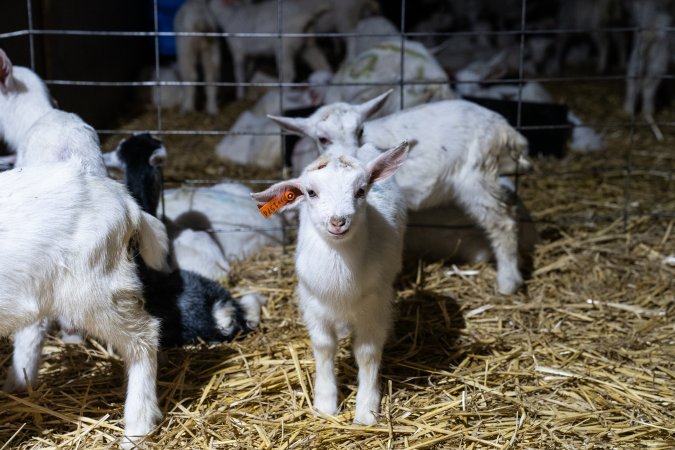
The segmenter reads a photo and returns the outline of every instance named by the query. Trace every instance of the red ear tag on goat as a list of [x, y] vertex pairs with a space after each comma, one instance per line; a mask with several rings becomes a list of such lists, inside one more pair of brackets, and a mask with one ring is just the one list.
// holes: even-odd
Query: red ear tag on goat
[[281, 208], [288, 203], [292, 202], [296, 198], [296, 194], [292, 191], [285, 191], [285, 192], [275, 197], [266, 203], [258, 206], [261, 213], [265, 218], [268, 218], [275, 213]]

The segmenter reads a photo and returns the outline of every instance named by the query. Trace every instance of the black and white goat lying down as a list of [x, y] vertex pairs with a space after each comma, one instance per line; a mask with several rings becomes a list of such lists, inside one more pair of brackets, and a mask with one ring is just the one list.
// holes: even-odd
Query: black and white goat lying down
[[[240, 301], [233, 299], [230, 292], [215, 281], [191, 271], [176, 269], [169, 273], [160, 272], [149, 267], [140, 259], [136, 258], [143, 287], [146, 309], [161, 321], [160, 342], [162, 346], [172, 346], [201, 341], [212, 342], [230, 341], [239, 334], [249, 332], [258, 325], [260, 318], [260, 309], [265, 300], [261, 296], [253, 294], [244, 295]], [[160, 168], [165, 162], [167, 154], [162, 142], [145, 133], [135, 135], [123, 140], [115, 150], [103, 155], [108, 167], [115, 167], [123, 171], [127, 188], [145, 212], [156, 216], [161, 190], [161, 175]]]

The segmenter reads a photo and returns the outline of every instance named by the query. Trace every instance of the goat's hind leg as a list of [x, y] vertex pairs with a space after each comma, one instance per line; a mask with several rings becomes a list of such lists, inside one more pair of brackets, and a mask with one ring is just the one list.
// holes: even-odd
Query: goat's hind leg
[[498, 183], [497, 178], [481, 178], [476, 174], [470, 174], [461, 178], [464, 182], [455, 184], [455, 193], [458, 200], [469, 214], [486, 232], [495, 255], [497, 266], [497, 286], [500, 294], [512, 294], [522, 285], [523, 281], [518, 265], [518, 227], [515, 217], [515, 208], [509, 203], [509, 193]]
[[14, 337], [12, 364], [8, 372], [7, 378], [2, 389], [7, 392], [15, 392], [27, 390], [29, 383], [32, 388], [37, 384], [38, 373], [41, 356], [42, 347], [49, 323], [48, 319], [42, 319], [31, 324], [19, 330]]
[[156, 386], [157, 364], [157, 352], [159, 336], [159, 322], [143, 309], [141, 298], [133, 297], [113, 300], [115, 306], [111, 311], [100, 312], [95, 318], [94, 330], [88, 327], [87, 331], [111, 344], [120, 354], [126, 365], [128, 381], [124, 415], [125, 425], [125, 434], [122, 444], [123, 448], [134, 448], [138, 441], [150, 433], [161, 416], [157, 401]]

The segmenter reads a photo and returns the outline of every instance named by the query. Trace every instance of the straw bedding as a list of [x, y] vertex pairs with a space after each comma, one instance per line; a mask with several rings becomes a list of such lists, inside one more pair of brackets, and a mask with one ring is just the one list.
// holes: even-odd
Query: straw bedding
[[[535, 175], [521, 177], [519, 193], [538, 222], [543, 241], [534, 254], [526, 290], [512, 296], [496, 296], [492, 264], [454, 266], [446, 263], [409, 260], [397, 283], [397, 321], [382, 364], [382, 419], [376, 427], [352, 426], [357, 372], [346, 341], [337, 355], [342, 404], [339, 417], [317, 417], [311, 410], [314, 358], [294, 301], [293, 247], [273, 248], [235, 266], [229, 279], [221, 281], [239, 295], [256, 288], [269, 296], [259, 331], [230, 344], [193, 346], [166, 351], [161, 354], [158, 390], [164, 419], [149, 440], [148, 448], [169, 449], [294, 449], [423, 449], [519, 448], [524, 449], [675, 449], [675, 312], [674, 267], [664, 263], [664, 257], [675, 254], [675, 190], [672, 177], [675, 161], [672, 130], [664, 127], [665, 142], [657, 143], [647, 127], [602, 129], [609, 147], [599, 154], [571, 155], [562, 160], [538, 160]], [[38, 385], [25, 395], [0, 394], [0, 449], [72, 448], [93, 449], [114, 447], [121, 434], [124, 394], [124, 370], [120, 360], [92, 339], [84, 345], [65, 345], [53, 337], [47, 342]], [[165, 137], [172, 161], [165, 174], [172, 179], [253, 175], [220, 165], [210, 154], [218, 137]], [[620, 84], [552, 86], [555, 93], [578, 109], [588, 122], [619, 122]], [[165, 117], [165, 128], [184, 126], [226, 130], [237, 113], [227, 112], [215, 119], [199, 118], [189, 125], [171, 121], [189, 120], [169, 111]], [[0, 378], [5, 376], [11, 354], [9, 340], [0, 341]], [[144, 127], [155, 117], [149, 111], [144, 119], [129, 120], [121, 128]], [[623, 216], [626, 211], [633, 213], [660, 211], [671, 217]], [[673, 120], [673, 107], [660, 114], [659, 119]], [[277, 173], [253, 173], [254, 177], [278, 177]], [[117, 137], [110, 138], [105, 147], [112, 148]], [[626, 179], [628, 162], [633, 167]]]

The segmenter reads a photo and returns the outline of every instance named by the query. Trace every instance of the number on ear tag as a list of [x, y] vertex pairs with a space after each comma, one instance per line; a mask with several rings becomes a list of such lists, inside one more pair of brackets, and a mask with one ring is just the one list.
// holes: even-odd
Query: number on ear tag
[[281, 208], [288, 203], [292, 202], [296, 198], [296, 194], [292, 191], [289, 190], [273, 198], [269, 201], [262, 205], [257, 205], [262, 215], [266, 218], [268, 218], [275, 213]]

